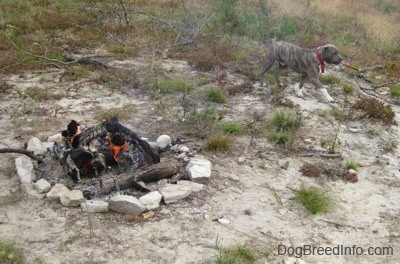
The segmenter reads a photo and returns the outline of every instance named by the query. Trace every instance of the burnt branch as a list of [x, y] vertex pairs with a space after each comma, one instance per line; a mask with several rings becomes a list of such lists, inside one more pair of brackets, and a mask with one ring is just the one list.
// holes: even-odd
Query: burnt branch
[[39, 162], [39, 163], [42, 162], [42, 159], [34, 154], [32, 151], [28, 151], [23, 149], [5, 148], [1, 148], [0, 151], [0, 153], [15, 153], [24, 154], [33, 159]]

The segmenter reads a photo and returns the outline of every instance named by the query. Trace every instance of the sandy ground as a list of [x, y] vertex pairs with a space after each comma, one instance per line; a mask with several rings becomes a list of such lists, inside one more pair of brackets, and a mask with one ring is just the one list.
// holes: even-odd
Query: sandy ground
[[[216, 153], [202, 152], [213, 164], [212, 178], [205, 190], [175, 204], [162, 205], [153, 218], [142, 220], [113, 213], [88, 215], [77, 208], [67, 208], [29, 197], [21, 191], [15, 169], [14, 161], [16, 154], [0, 154], [0, 237], [13, 240], [22, 248], [29, 262], [38, 259], [48, 263], [204, 263], [214, 260], [218, 252], [215, 248], [216, 244], [228, 247], [237, 243], [246, 244], [256, 252], [270, 252], [270, 257], [260, 257], [257, 263], [283, 263], [288, 260], [288, 254], [279, 255], [278, 246], [295, 247], [311, 246], [320, 247], [359, 247], [366, 250], [370, 247], [392, 247], [393, 256], [363, 255], [319, 255], [315, 253], [300, 258], [307, 263], [398, 263], [400, 251], [399, 231], [400, 197], [399, 149], [395, 147], [399, 136], [399, 126], [388, 127], [378, 122], [373, 123], [368, 120], [345, 121], [339, 129], [340, 144], [338, 148], [344, 159], [328, 159], [304, 154], [322, 152], [321, 141], [332, 139], [338, 122], [322, 113], [334, 107], [342, 108], [343, 96], [339, 88], [332, 93], [337, 103], [331, 104], [318, 101], [318, 94], [312, 91], [303, 99], [295, 97], [290, 86], [283, 93], [296, 104], [305, 124], [296, 141], [296, 146], [303, 151], [288, 152], [278, 148], [264, 137], [251, 140], [249, 135], [236, 137], [234, 149], [228, 153]], [[22, 107], [28, 108], [26, 99], [20, 97], [16, 98], [9, 93], [1, 94], [0, 147], [21, 147], [32, 136], [43, 138], [56, 134], [72, 119], [96, 124], [95, 115], [98, 109], [118, 108], [125, 104], [135, 105], [132, 115], [124, 123], [143, 136], [168, 134], [173, 138], [185, 136], [172, 125], [172, 120], [178, 116], [179, 105], [169, 105], [162, 114], [156, 112], [159, 102], [138, 91], [105, 90], [101, 85], [83, 81], [54, 83], [53, 78], [58, 71], [40, 73], [26, 73], [4, 77], [5, 81], [16, 89], [37, 85], [63, 94], [62, 100], [41, 102], [32, 110], [20, 115]], [[256, 86], [255, 93], [230, 98], [226, 104], [214, 106], [226, 110], [226, 120], [250, 121], [255, 110], [270, 117], [275, 111], [268, 100], [264, 100], [265, 89]], [[317, 179], [302, 176], [298, 169], [306, 162], [321, 164], [344, 164], [348, 159], [360, 163], [357, 184], [338, 179], [331, 179], [324, 175]], [[336, 202], [331, 212], [314, 216], [293, 199], [293, 190], [299, 188], [301, 184], [326, 188]], [[168, 71], [195, 77], [197, 73], [191, 70], [183, 61], [164, 60], [159, 63]], [[393, 105], [397, 122], [400, 123], [400, 107]], [[281, 198], [282, 206], [277, 202], [271, 190], [275, 190]], [[231, 222], [225, 225], [213, 220], [222, 217]], [[231, 74], [231, 78], [238, 81], [243, 80], [242, 76]], [[288, 170], [280, 168], [285, 161], [289, 161]], [[189, 143], [189, 147], [201, 145], [199, 141]], [[137, 63], [127, 62], [133, 69]], [[342, 73], [327, 71], [338, 76]]]

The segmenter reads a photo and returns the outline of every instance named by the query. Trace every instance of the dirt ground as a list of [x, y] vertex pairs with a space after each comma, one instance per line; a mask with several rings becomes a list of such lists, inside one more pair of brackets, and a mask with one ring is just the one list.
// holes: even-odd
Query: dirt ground
[[[287, 78], [289, 86], [281, 93], [295, 104], [304, 122], [296, 141], [297, 151], [286, 151], [269, 142], [265, 136], [252, 139], [249, 135], [235, 136], [234, 149], [227, 153], [199, 152], [213, 163], [212, 177], [205, 190], [174, 204], [162, 205], [153, 218], [142, 220], [114, 213], [88, 215], [79, 208], [68, 208], [29, 197], [20, 188], [14, 161], [18, 154], [0, 154], [0, 237], [15, 241], [23, 250], [29, 263], [36, 259], [49, 263], [204, 263], [215, 260], [217, 253], [216, 244], [228, 247], [237, 243], [249, 245], [256, 252], [271, 252], [268, 257], [260, 257], [257, 263], [286, 263], [290, 255], [278, 252], [278, 245], [295, 247], [312, 246], [318, 247], [355, 246], [366, 250], [370, 247], [392, 247], [393, 255], [386, 256], [362, 254], [358, 255], [321, 255], [315, 254], [300, 256], [307, 263], [398, 263], [400, 248], [399, 232], [400, 196], [399, 150], [396, 146], [399, 138], [399, 127], [386, 125], [366, 119], [345, 121], [339, 128], [340, 143], [337, 149], [342, 155], [342, 159], [330, 159], [317, 154], [327, 151], [320, 144], [334, 137], [338, 122], [328, 114], [331, 108], [343, 108], [344, 94], [338, 86], [330, 92], [337, 101], [332, 104], [319, 101], [319, 94], [307, 85], [309, 93], [303, 98], [297, 98], [293, 91], [294, 75]], [[124, 105], [132, 106], [130, 115], [122, 122], [141, 136], [153, 138], [165, 134], [175, 137], [188, 138], [175, 124], [182, 115], [178, 100], [156, 100], [142, 91], [128, 88], [111, 90], [86, 80], [54, 82], [54, 77], [62, 72], [58, 69], [53, 71], [24, 73], [2, 77], [4, 82], [16, 90], [34, 86], [47, 87], [50, 92], [62, 94], [61, 100], [50, 100], [37, 103], [33, 108], [27, 98], [7, 91], [0, 96], [0, 129], [1, 133], [0, 148], [12, 147], [21, 148], [32, 135], [44, 139], [61, 131], [71, 119], [96, 124], [99, 110], [120, 108]], [[225, 104], [211, 106], [225, 110], [225, 120], [249, 123], [257, 112], [270, 117], [275, 111], [269, 99], [269, 88], [261, 88], [256, 83], [254, 93], [230, 97]], [[324, 214], [312, 215], [294, 199], [293, 191], [303, 185], [322, 187], [329, 191], [335, 202], [332, 211]], [[350, 160], [359, 163], [357, 183], [351, 183], [338, 178], [328, 178], [325, 174], [319, 178], [304, 177], [298, 170], [305, 163], [340, 165]], [[215, 73], [199, 73], [194, 71], [183, 61], [159, 60], [160, 67], [175, 75], [215, 79]], [[123, 61], [112, 65], [136, 69], [141, 61]], [[340, 71], [328, 69], [326, 74], [332, 74], [353, 83], [353, 80]], [[234, 82], [244, 82], [244, 77], [231, 72], [226, 76]], [[187, 144], [191, 148], [199, 148], [203, 142], [198, 139]], [[393, 104], [397, 122], [400, 123], [400, 107]], [[283, 204], [278, 203], [271, 190], [278, 192]], [[222, 217], [230, 221], [228, 225], [214, 220]], [[350, 100], [355, 100], [362, 91], [358, 89]], [[290, 164], [287, 169], [280, 168], [287, 160]], [[208, 106], [199, 100], [199, 108]], [[201, 91], [205, 87], [199, 86], [195, 91]]]

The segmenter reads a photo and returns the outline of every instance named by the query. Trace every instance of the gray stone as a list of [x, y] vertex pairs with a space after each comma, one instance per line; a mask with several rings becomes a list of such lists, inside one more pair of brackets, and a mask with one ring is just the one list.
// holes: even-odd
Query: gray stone
[[47, 180], [43, 179], [39, 179], [41, 180], [37, 181], [34, 185], [38, 192], [41, 193], [45, 193], [49, 192], [51, 188], [51, 185]]
[[209, 160], [202, 158], [192, 158], [189, 162], [186, 168], [190, 178], [193, 182], [200, 183], [206, 183], [209, 179], [211, 175], [212, 168], [212, 164]]
[[246, 159], [246, 157], [244, 156], [240, 156], [238, 159], [238, 164], [241, 165], [245, 163]]
[[17, 173], [24, 188], [27, 193], [32, 189], [32, 187], [31, 183], [36, 180], [36, 176], [31, 158], [28, 157], [24, 155], [23, 156], [17, 157], [15, 160], [16, 167]]
[[39, 191], [35, 189], [33, 189], [29, 191], [28, 196], [30, 198], [31, 198], [39, 200], [44, 199], [42, 198], [46, 197], [46, 194], [44, 193], [39, 193]]
[[157, 138], [157, 143], [160, 148], [163, 149], [171, 145], [171, 140], [170, 136], [166, 135], [162, 135]]
[[46, 195], [46, 199], [50, 202], [59, 202], [62, 195], [69, 192], [69, 190], [65, 185], [61, 184], [57, 183], [59, 184], [55, 184], [51, 189]]
[[180, 185], [186, 186], [190, 186], [192, 187], [192, 191], [194, 192], [198, 192], [202, 190], [206, 187], [204, 184], [201, 184], [190, 181], [182, 180], [183, 181], [178, 181], [177, 184]]
[[147, 209], [146, 208], [136, 197], [125, 195], [116, 195], [109, 200], [109, 207], [111, 211], [113, 211], [124, 214], [134, 214], [132, 215], [138, 216]]
[[73, 191], [65, 192], [60, 196], [60, 201], [63, 206], [70, 207], [74, 207], [78, 206], [82, 203], [85, 202], [85, 199], [81, 190], [71, 190]]
[[180, 185], [170, 184], [166, 184], [166, 186], [159, 191], [162, 195], [163, 199], [166, 204], [173, 203], [183, 199], [190, 195], [192, 191], [192, 187], [190, 186]]
[[159, 191], [154, 191], [140, 197], [139, 200], [146, 208], [148, 210], [152, 210], [157, 208], [160, 206], [160, 202], [162, 198], [162, 196]]
[[33, 137], [28, 141], [27, 146], [27, 150], [29, 151], [33, 151], [35, 155], [42, 155], [46, 154], [47, 150], [45, 147], [43, 147], [41, 140], [36, 137]]
[[287, 170], [289, 166], [290, 162], [288, 161], [284, 161], [286, 162], [281, 162], [280, 164], [280, 168], [285, 169], [283, 170]]
[[86, 200], [86, 201], [80, 204], [82, 211], [92, 213], [100, 213], [109, 211], [109, 206], [108, 202], [103, 201], [99, 200]]

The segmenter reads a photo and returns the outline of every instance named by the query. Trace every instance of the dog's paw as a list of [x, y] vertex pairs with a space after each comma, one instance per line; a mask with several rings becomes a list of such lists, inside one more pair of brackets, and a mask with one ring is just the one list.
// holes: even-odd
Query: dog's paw
[[329, 94], [325, 88], [324, 88], [320, 89], [320, 91], [321, 93], [328, 102], [333, 103], [334, 101], [334, 100]]

